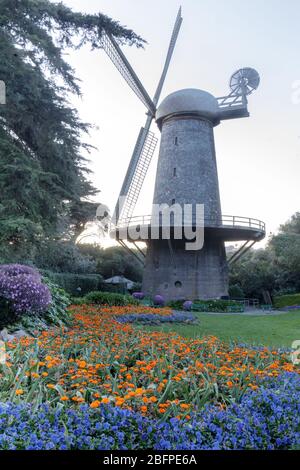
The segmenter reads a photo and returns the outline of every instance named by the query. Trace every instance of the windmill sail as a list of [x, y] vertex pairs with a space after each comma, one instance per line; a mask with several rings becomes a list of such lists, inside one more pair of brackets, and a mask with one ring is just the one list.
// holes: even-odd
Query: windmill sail
[[[150, 130], [152, 121], [155, 114], [150, 111], [144, 127], [140, 130], [128, 169], [124, 180], [114, 212], [113, 219], [117, 225], [120, 220], [128, 220], [132, 215], [144, 180], [157, 144], [157, 139]], [[155, 108], [158, 102], [166, 76], [173, 53], [182, 21], [181, 12], [181, 6], [177, 15], [172, 33], [166, 58], [162, 73], [152, 102]]]
[[130, 164], [119, 196], [119, 204], [124, 201], [122, 206], [118, 205], [117, 210], [118, 220], [127, 221], [131, 217], [141, 190], [147, 171], [156, 147], [158, 139], [156, 138], [154, 133], [142, 127], [140, 131]]
[[119, 46], [113, 37], [105, 33], [102, 40], [102, 47], [130, 87], [148, 109], [151, 115], [155, 115], [156, 108], [153, 102], [145, 89], [136, 74]]

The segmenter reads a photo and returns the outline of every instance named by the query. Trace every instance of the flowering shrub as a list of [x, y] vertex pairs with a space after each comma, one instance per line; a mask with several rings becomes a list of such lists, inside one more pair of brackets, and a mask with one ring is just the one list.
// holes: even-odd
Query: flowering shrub
[[26, 275], [30, 275], [38, 279], [38, 280], [42, 279], [37, 269], [34, 268], [26, 265], [16, 264], [2, 264], [4, 265], [0, 265], [0, 273], [11, 277], [12, 276], [22, 275], [22, 274]]
[[300, 445], [300, 377], [296, 374], [285, 374], [277, 378], [265, 380], [257, 391], [249, 391], [241, 398], [240, 403], [230, 405], [225, 409], [210, 405], [192, 415], [190, 420], [180, 420], [176, 418], [169, 418], [162, 422], [145, 417], [137, 413], [108, 405], [101, 405], [97, 410], [82, 404], [77, 410], [66, 408], [62, 409], [52, 408], [47, 405], [39, 405], [37, 410], [33, 410], [31, 405], [6, 403], [0, 404], [0, 449], [28, 449], [37, 450], [60, 449], [117, 449], [121, 450], [132, 449], [179, 450], [244, 449], [289, 449]]
[[132, 297], [138, 300], [143, 300], [145, 296], [146, 295], [142, 292], [133, 292], [132, 295]]
[[163, 315], [152, 313], [146, 313], [126, 314], [117, 318], [118, 323], [141, 323], [148, 324], [171, 323], [190, 323], [195, 321], [196, 317], [190, 313], [185, 313], [175, 312], [169, 315]]
[[25, 266], [16, 264], [14, 265], [4, 265], [0, 266], [0, 296], [10, 302], [12, 310], [15, 314], [30, 313], [39, 313], [45, 311], [51, 303], [51, 295], [47, 286], [42, 283], [41, 278], [37, 270], [28, 266]]
[[183, 306], [183, 310], [190, 311], [191, 311], [193, 303], [192, 301], [188, 301], [188, 300], [184, 302], [182, 308]]
[[160, 306], [164, 306], [165, 302], [163, 297], [160, 295], [155, 295], [153, 299], [153, 300], [154, 305]]

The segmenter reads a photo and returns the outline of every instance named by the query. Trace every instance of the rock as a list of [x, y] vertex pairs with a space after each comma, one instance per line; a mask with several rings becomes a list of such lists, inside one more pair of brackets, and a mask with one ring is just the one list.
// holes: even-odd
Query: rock
[[14, 336], [8, 333], [8, 332], [7, 328], [4, 328], [0, 333], [0, 340], [5, 341], [3, 342], [12, 341], [14, 338]]
[[28, 337], [30, 336], [26, 331], [22, 330], [18, 330], [14, 332], [13, 333], [13, 337], [17, 339], [20, 339], [22, 337]]

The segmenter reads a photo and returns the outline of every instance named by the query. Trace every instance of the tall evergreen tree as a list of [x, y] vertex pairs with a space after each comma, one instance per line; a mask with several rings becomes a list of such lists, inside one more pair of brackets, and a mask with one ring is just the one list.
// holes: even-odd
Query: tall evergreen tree
[[75, 12], [61, 3], [53, 3], [48, 0], [0, 0], [0, 79], [6, 83], [7, 96], [5, 105], [0, 105], [0, 250], [24, 246], [27, 251], [43, 237], [56, 236], [58, 222], [65, 213], [72, 214], [72, 226], [80, 226], [81, 220], [74, 220], [74, 214], [81, 214], [82, 210], [76, 210], [88, 196], [94, 195], [96, 191], [89, 181], [84, 151], [89, 151], [90, 147], [82, 141], [82, 134], [88, 132], [90, 125], [81, 121], [76, 110], [71, 107], [67, 97], [72, 93], [80, 95], [80, 88], [73, 69], [64, 59], [63, 54], [67, 49], [75, 50], [86, 44], [100, 49], [103, 34], [107, 32], [114, 36], [117, 41], [131, 45], [142, 46], [144, 41], [131, 30], [123, 27], [117, 22], [102, 14], [89, 15]]

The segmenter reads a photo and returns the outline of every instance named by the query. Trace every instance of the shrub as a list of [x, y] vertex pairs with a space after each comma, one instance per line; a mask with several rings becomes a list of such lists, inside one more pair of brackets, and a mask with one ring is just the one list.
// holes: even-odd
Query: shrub
[[284, 295], [280, 296], [276, 296], [274, 299], [274, 306], [277, 308], [282, 308], [292, 306], [300, 306], [300, 293], [298, 293], [296, 294]]
[[183, 303], [185, 302], [184, 298], [183, 300], [177, 300], [169, 301], [167, 304], [167, 306], [175, 310], [182, 310], [183, 308]]
[[146, 295], [142, 292], [133, 292], [132, 295], [133, 298], [139, 300], [143, 300], [145, 296]]
[[243, 299], [245, 296], [243, 289], [241, 288], [239, 284], [234, 284], [229, 287], [229, 295], [232, 299], [233, 298]]
[[160, 295], [155, 295], [153, 299], [153, 301], [154, 305], [159, 306], [164, 306], [165, 302], [163, 297]]
[[124, 295], [116, 293], [96, 291], [95, 292], [91, 292], [84, 297], [83, 302], [87, 304], [96, 304], [114, 306], [139, 305], [139, 302], [135, 299], [131, 297], [133, 296], [128, 295]]
[[224, 300], [197, 300], [193, 302], [192, 309], [193, 311], [206, 312], [228, 312], [235, 311], [244, 312], [244, 305], [236, 301]]
[[66, 292], [52, 281], [44, 276], [43, 281], [49, 289], [51, 293], [52, 300], [51, 304], [48, 308], [44, 313], [43, 316], [47, 322], [51, 324], [58, 325], [68, 324], [70, 321], [70, 314], [68, 313], [67, 308], [71, 304], [70, 298]]
[[42, 283], [40, 275], [36, 269], [26, 266], [15, 264], [17, 265], [4, 265], [0, 266], [0, 297], [8, 301], [12, 314], [17, 316], [25, 313], [32, 314], [39, 314], [47, 310], [51, 303], [51, 295], [47, 286]]
[[46, 277], [50, 279], [56, 284], [62, 288], [69, 294], [73, 296], [83, 296], [90, 292], [98, 290], [101, 286], [102, 276], [95, 274], [84, 274], [62, 273], [56, 273], [48, 271], [43, 271], [43, 273]]
[[193, 302], [188, 300], [184, 302], [183, 305], [183, 310], [188, 311], [190, 311], [192, 308]]

